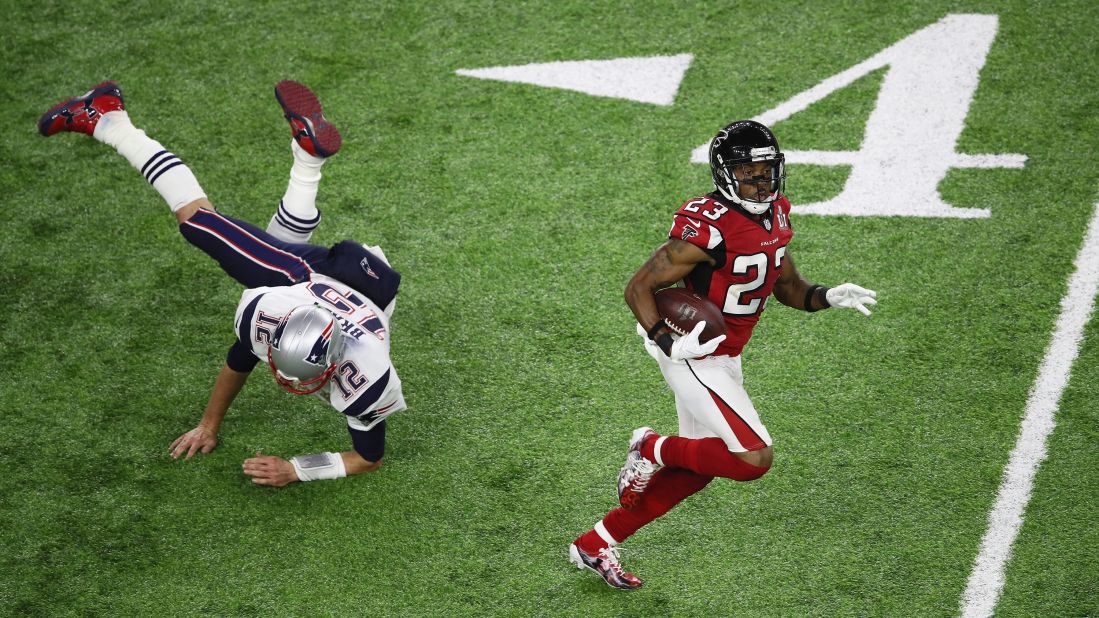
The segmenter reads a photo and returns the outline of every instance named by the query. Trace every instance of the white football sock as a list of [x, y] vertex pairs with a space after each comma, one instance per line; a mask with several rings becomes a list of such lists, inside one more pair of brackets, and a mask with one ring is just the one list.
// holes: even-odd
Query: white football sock
[[310, 155], [297, 144], [296, 140], [292, 140], [291, 147], [294, 160], [287, 189], [275, 214], [270, 221], [267, 231], [275, 237], [289, 242], [306, 243], [320, 222], [320, 214], [316, 206], [316, 198], [322, 174], [320, 170], [327, 159]]
[[593, 528], [600, 538], [611, 547], [615, 547], [618, 543], [609, 532], [606, 528], [602, 519]]
[[668, 436], [661, 436], [654, 445], [654, 456], [655, 460], [658, 465], [663, 466], [664, 464], [661, 455], [661, 449], [664, 442]]
[[144, 131], [136, 128], [129, 119], [126, 111], [120, 110], [107, 113], [100, 117], [93, 134], [96, 139], [113, 147], [131, 163], [160, 194], [170, 208], [174, 212], [191, 202], [206, 196], [193, 173], [180, 159], [166, 149], [158, 142], [148, 137]]

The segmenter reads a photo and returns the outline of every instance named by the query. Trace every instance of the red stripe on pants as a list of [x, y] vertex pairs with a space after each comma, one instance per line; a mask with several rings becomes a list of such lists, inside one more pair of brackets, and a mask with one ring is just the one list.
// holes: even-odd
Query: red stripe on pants
[[762, 449], [767, 446], [766, 444], [750, 425], [741, 418], [732, 407], [727, 404], [718, 394], [708, 387], [706, 387], [712, 399], [736, 437], [742, 446], [749, 451]]

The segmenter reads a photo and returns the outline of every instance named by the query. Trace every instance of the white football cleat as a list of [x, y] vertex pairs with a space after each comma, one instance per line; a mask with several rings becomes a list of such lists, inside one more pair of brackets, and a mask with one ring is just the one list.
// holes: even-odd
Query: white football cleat
[[586, 553], [574, 543], [569, 547], [570, 560], [579, 569], [588, 568], [600, 575], [609, 586], [621, 589], [630, 590], [640, 588], [642, 584], [641, 580], [631, 573], [625, 571], [620, 562], [616, 547], [607, 547], [602, 549], [594, 555]]

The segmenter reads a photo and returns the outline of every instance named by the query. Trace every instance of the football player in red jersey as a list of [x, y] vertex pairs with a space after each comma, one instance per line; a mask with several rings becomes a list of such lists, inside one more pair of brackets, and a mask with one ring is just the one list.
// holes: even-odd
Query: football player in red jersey
[[[679, 423], [679, 435], [660, 436], [646, 426], [633, 431], [626, 462], [618, 476], [620, 505], [570, 545], [570, 558], [576, 566], [592, 568], [614, 587], [628, 589], [641, 587], [641, 580], [623, 569], [614, 547], [719, 476], [747, 482], [764, 476], [772, 464], [772, 440], [743, 386], [740, 354], [771, 295], [788, 307], [811, 312], [831, 307], [853, 308], [870, 316], [867, 306], [875, 304], [876, 292], [848, 283], [830, 288], [808, 282], [797, 270], [787, 248], [793, 234], [789, 215], [791, 204], [782, 192], [785, 175], [784, 157], [772, 132], [758, 121], [736, 121], [723, 128], [710, 143], [710, 164], [716, 191], [686, 202], [676, 211], [669, 237], [628, 282], [624, 297], [638, 321], [638, 330], [674, 393]], [[653, 293], [678, 281], [718, 306], [724, 314], [726, 334], [705, 342], [698, 341], [704, 322], [684, 336], [676, 336], [659, 316]]]

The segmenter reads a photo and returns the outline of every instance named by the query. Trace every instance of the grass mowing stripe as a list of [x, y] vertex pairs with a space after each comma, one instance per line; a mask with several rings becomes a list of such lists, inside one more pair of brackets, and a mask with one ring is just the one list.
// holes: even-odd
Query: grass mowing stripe
[[1010, 456], [994, 506], [989, 515], [989, 526], [981, 542], [981, 547], [962, 599], [961, 615], [968, 618], [991, 616], [1004, 584], [1004, 569], [1019, 531], [1038, 467], [1046, 456], [1046, 442], [1055, 425], [1054, 416], [1080, 346], [1085, 328], [1094, 308], [1094, 300], [1099, 283], [1099, 203], [1097, 203], [1081, 249], [1075, 262], [1076, 268], [1068, 283], [1068, 291], [1061, 304], [1062, 310], [1055, 327], [1052, 340], [1040, 367], [1038, 376], [1029, 396], [1018, 440]]

